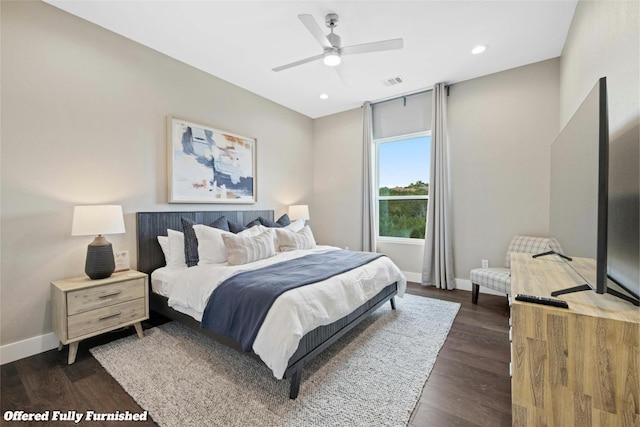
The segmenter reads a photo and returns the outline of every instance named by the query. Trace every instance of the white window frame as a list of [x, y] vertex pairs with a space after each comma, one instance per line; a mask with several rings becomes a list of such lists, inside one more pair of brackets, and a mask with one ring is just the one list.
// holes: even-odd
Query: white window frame
[[374, 187], [376, 224], [375, 229], [375, 237], [377, 242], [384, 242], [405, 244], [420, 245], [424, 244], [424, 238], [414, 238], [383, 236], [379, 236], [379, 212], [380, 200], [429, 200], [429, 195], [419, 196], [380, 196], [379, 193], [380, 186], [379, 181], [379, 147], [381, 144], [405, 140], [432, 136], [432, 130], [391, 137], [375, 139], [373, 140], [374, 150], [373, 149], [375, 166], [373, 183]]

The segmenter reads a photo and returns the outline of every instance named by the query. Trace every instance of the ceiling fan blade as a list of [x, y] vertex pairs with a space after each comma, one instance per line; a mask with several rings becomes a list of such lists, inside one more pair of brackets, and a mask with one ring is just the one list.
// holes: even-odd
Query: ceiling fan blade
[[336, 66], [335, 67], [336, 71], [340, 78], [344, 86], [352, 86], [354, 83], [352, 78], [350, 74], [347, 70], [343, 62]]
[[314, 56], [304, 59], [271, 69], [275, 72], [278, 72], [287, 69], [323, 58], [324, 54]]
[[340, 49], [341, 55], [347, 55], [365, 53], [383, 51], [387, 50], [402, 49], [403, 45], [403, 41], [402, 37], [397, 39], [393, 39], [382, 41], [360, 44], [356, 45], [346, 46]]
[[298, 17], [315, 39], [321, 44], [323, 48], [329, 49], [333, 47], [332, 46], [328, 39], [316, 22], [312, 15], [308, 14], [299, 14]]

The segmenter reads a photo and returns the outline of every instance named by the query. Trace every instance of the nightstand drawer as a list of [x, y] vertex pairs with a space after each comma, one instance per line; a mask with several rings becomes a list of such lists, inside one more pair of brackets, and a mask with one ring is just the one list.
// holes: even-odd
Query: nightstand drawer
[[67, 293], [67, 313], [69, 316], [126, 301], [145, 297], [145, 281], [143, 277], [138, 279], [120, 282], [75, 291]]
[[68, 318], [68, 338], [71, 339], [105, 329], [123, 324], [129, 323], [137, 319], [141, 319], [145, 318], [146, 312], [145, 299], [141, 298], [136, 300], [126, 302], [91, 311], [73, 315]]

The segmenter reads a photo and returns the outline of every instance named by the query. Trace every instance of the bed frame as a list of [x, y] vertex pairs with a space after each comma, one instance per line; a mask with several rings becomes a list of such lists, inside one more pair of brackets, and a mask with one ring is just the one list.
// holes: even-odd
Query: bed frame
[[[137, 212], [137, 260], [138, 270], [150, 274], [154, 270], [165, 265], [164, 255], [157, 241], [157, 236], [167, 235], [167, 229], [182, 230], [181, 218], [187, 218], [199, 224], [209, 224], [223, 216], [236, 223], [246, 224], [260, 216], [273, 220], [274, 214], [273, 210], [257, 211], [209, 211], [187, 212]], [[394, 297], [397, 293], [397, 283], [392, 283], [371, 299], [348, 315], [328, 325], [321, 326], [303, 336], [298, 348], [289, 361], [284, 377], [291, 379], [290, 398], [295, 399], [298, 394], [304, 365], [364, 320], [375, 310], [388, 301], [395, 310]], [[201, 328], [200, 323], [191, 317], [169, 307], [167, 298], [154, 293], [150, 290], [150, 310], [183, 324], [215, 339], [223, 344], [242, 351], [240, 344], [234, 340]], [[254, 353], [242, 352], [260, 360]]]

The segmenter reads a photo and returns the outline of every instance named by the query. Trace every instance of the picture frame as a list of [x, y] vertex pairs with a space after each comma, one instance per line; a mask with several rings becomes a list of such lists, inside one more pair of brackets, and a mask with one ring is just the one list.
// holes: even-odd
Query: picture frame
[[168, 195], [169, 203], [206, 203], [251, 204], [257, 202], [256, 163], [256, 138], [248, 137], [201, 124], [174, 117], [168, 115], [167, 120]]
[[129, 252], [128, 250], [118, 251], [114, 252], [115, 271], [124, 271], [130, 269]]

